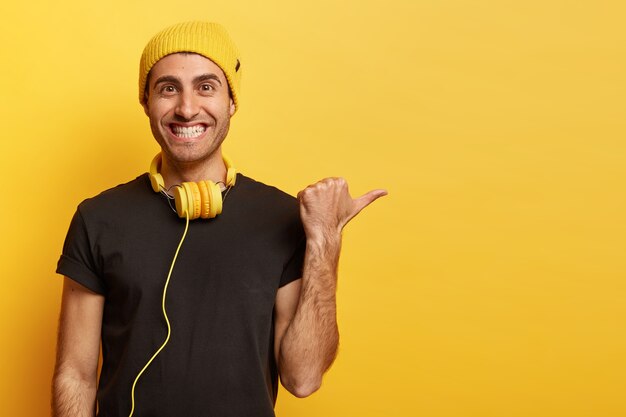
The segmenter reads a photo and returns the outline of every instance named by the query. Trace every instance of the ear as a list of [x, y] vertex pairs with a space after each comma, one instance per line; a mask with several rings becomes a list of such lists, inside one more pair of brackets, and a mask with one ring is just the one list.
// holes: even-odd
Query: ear
[[144, 110], [144, 113], [149, 117], [148, 109], [148, 105], [147, 94], [145, 94], [143, 99], [141, 103], [142, 106]]
[[143, 97], [141, 104], [144, 110], [144, 112], [149, 118], [148, 105], [149, 91], [151, 76], [151, 71], [150, 71], [147, 76], [144, 88]]
[[235, 111], [235, 105], [233, 100], [232, 97], [228, 100], [230, 100], [230, 104], [229, 113], [231, 117], [234, 115]]

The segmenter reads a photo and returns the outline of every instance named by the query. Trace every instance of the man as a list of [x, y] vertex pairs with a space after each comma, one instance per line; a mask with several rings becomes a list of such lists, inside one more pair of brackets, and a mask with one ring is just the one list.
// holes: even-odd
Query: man
[[[297, 199], [236, 172], [220, 148], [239, 103], [239, 84], [243, 65], [236, 48], [222, 26], [201, 21], [175, 25], [157, 34], [146, 46], [140, 64], [139, 97], [161, 151], [152, 164], [150, 172], [81, 203], [72, 221], [56, 272], [65, 275], [59, 330], [58, 351], [53, 386], [53, 416], [93, 416], [96, 411], [101, 416], [273, 416], [278, 376], [284, 387], [298, 397], [308, 396], [319, 388], [323, 375], [335, 358], [338, 342], [335, 296], [342, 227], [361, 210], [386, 191], [376, 190], [352, 200], [344, 179], [327, 178], [301, 191]], [[103, 361], [99, 383], [96, 378], [101, 344]], [[172, 213], [174, 199], [178, 216]]]

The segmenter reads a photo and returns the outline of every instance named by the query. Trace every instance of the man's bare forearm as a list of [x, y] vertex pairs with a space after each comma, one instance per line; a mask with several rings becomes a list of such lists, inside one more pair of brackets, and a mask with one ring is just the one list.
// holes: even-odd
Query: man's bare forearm
[[331, 365], [336, 357], [339, 339], [336, 315], [337, 270], [341, 245], [341, 233], [345, 225], [364, 208], [380, 197], [388, 193], [383, 189], [373, 190], [355, 199], [349, 195], [347, 182], [342, 178], [326, 178], [299, 191], [300, 214], [307, 241], [299, 301], [297, 308], [279, 344], [278, 363], [282, 383], [293, 394], [300, 397], [308, 396], [320, 387], [323, 374]]
[[91, 383], [78, 377], [72, 372], [61, 368], [55, 371], [52, 389], [52, 417], [92, 417], [95, 415], [96, 382]]
[[336, 356], [339, 338], [336, 316], [336, 303], [337, 269], [341, 244], [341, 234], [334, 234], [324, 238], [307, 240], [300, 297], [297, 310], [281, 342], [279, 357], [279, 368], [283, 385], [296, 396], [305, 397], [318, 389], [321, 383], [323, 373], [330, 367]]
[[66, 277], [64, 283], [57, 344], [57, 354], [54, 374], [52, 384], [52, 417], [94, 417], [96, 408], [97, 373], [100, 348], [100, 337], [104, 297], [94, 293], [76, 282]]

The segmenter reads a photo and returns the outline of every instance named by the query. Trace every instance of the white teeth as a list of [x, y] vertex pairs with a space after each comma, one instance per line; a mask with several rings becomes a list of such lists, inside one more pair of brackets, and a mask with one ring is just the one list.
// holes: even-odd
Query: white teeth
[[179, 126], [173, 124], [172, 129], [176, 136], [183, 138], [194, 138], [200, 136], [207, 129], [202, 125], [198, 125], [190, 127]]

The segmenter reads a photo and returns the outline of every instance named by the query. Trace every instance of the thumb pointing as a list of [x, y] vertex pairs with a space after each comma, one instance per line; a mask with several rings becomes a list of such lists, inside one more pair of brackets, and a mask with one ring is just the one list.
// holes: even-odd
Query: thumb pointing
[[359, 197], [354, 200], [355, 206], [355, 211], [354, 215], [358, 214], [359, 212], [370, 204], [377, 199], [388, 194], [386, 190], [382, 189], [376, 189], [369, 192]]

